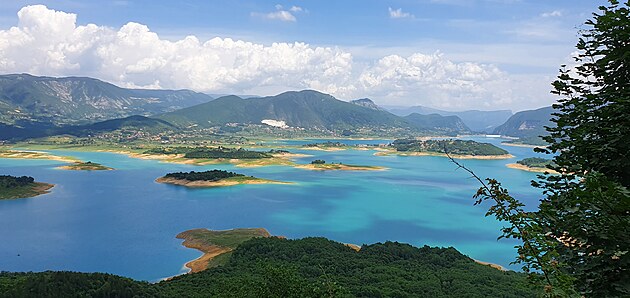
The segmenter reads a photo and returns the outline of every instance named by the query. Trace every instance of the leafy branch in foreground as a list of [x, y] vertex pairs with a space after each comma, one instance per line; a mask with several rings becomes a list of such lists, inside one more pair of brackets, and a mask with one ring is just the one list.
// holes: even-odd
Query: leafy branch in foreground
[[528, 273], [531, 280], [544, 286], [544, 297], [563, 297], [572, 296], [576, 294], [572, 287], [572, 278], [561, 271], [561, 267], [558, 261], [557, 254], [554, 248], [559, 241], [544, 232], [543, 226], [537, 219], [537, 214], [533, 212], [528, 212], [523, 209], [524, 204], [510, 195], [507, 189], [503, 188], [500, 182], [490, 178], [483, 180], [471, 170], [457, 161], [447, 153], [448, 158], [460, 168], [467, 172], [482, 185], [473, 197], [476, 201], [474, 205], [479, 205], [488, 200], [494, 203], [487, 211], [486, 216], [494, 216], [497, 220], [510, 224], [501, 229], [502, 235], [497, 239], [508, 238], [521, 240], [523, 244], [515, 246], [520, 256], [511, 264], [521, 264], [524, 272]]

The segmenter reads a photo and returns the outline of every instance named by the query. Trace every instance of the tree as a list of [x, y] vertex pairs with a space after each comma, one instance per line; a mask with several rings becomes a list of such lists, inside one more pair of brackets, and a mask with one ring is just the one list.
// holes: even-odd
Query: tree
[[502, 237], [522, 239], [523, 244], [518, 246], [519, 256], [515, 263], [522, 263], [524, 271], [532, 272], [531, 276], [544, 282], [546, 296], [574, 296], [579, 292], [583, 295], [595, 297], [614, 297], [630, 295], [630, 239], [627, 234], [630, 229], [630, 140], [630, 34], [629, 1], [621, 4], [616, 0], [610, 0], [610, 5], [599, 7], [600, 13], [593, 13], [593, 19], [586, 22], [587, 29], [581, 30], [577, 48], [576, 67], [572, 70], [563, 65], [552, 92], [562, 98], [553, 107], [558, 111], [552, 115], [556, 126], [546, 128], [550, 135], [543, 138], [551, 145], [537, 151], [555, 155], [551, 166], [559, 175], [545, 174], [532, 184], [545, 190], [537, 212], [523, 211], [523, 204], [513, 198], [496, 180], [487, 179], [487, 184], [467, 168], [483, 185], [475, 196], [478, 204], [486, 200], [493, 200], [495, 204], [486, 213], [510, 224], [503, 229]]
[[546, 128], [551, 134], [543, 138], [551, 144], [548, 148], [539, 151], [556, 154], [552, 168], [562, 175], [547, 175], [534, 185], [544, 189], [546, 197], [541, 203], [538, 216], [549, 236], [560, 240], [554, 247], [558, 254], [558, 260], [566, 272], [575, 278], [575, 288], [590, 296], [620, 296], [630, 294], [630, 239], [626, 236], [630, 226], [630, 169], [630, 77], [630, 26], [629, 3], [621, 4], [615, 0], [611, 0], [609, 6], [600, 6], [600, 13], [595, 13], [592, 20], [586, 22], [588, 29], [582, 31], [577, 46], [579, 53], [576, 58], [577, 66], [572, 71], [563, 66], [557, 79], [553, 84], [553, 93], [562, 97], [554, 107], [558, 112], [553, 114], [556, 127]]

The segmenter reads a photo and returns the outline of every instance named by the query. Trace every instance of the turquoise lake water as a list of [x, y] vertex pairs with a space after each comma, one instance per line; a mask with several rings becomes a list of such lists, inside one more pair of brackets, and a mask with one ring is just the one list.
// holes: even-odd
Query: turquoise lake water
[[[184, 272], [183, 264], [199, 256], [201, 252], [183, 247], [175, 235], [192, 228], [225, 229], [248, 227], [264, 227], [273, 234], [294, 238], [321, 236], [345, 243], [366, 244], [391, 240], [417, 245], [452, 246], [475, 259], [508, 266], [515, 256], [514, 242], [497, 239], [502, 224], [484, 216], [488, 206], [474, 206], [472, 196], [479, 186], [470, 176], [443, 157], [374, 156], [375, 151], [353, 150], [329, 152], [301, 150], [290, 151], [314, 156], [296, 159], [297, 163], [308, 163], [314, 159], [351, 164], [385, 166], [390, 170], [373, 172], [333, 171], [320, 172], [281, 166], [253, 168], [238, 168], [228, 165], [193, 166], [162, 163], [157, 161], [134, 159], [121, 154], [86, 152], [52, 151], [57, 154], [72, 156], [114, 167], [115, 171], [88, 172], [59, 170], [54, 168], [63, 164], [57, 161], [0, 159], [0, 174], [33, 176], [39, 181], [56, 184], [51, 193], [34, 198], [0, 201], [0, 271], [24, 271], [67, 270], [87, 272], [106, 272], [143, 280], [154, 281]], [[476, 140], [495, 144], [509, 151], [516, 158], [505, 160], [462, 160], [464, 164], [481, 176], [498, 178], [516, 197], [535, 207], [540, 192], [529, 185], [537, 174], [508, 168], [504, 165], [526, 157], [538, 156], [531, 148], [502, 146], [497, 138], [471, 138]], [[247, 185], [209, 189], [187, 189], [183, 187], [154, 183], [156, 178], [173, 171], [216, 169], [232, 170], [252, 176], [298, 183], [294, 185]], [[278, 143], [296, 145], [325, 140], [283, 141]], [[389, 141], [352, 141], [347, 143], [385, 143]]]

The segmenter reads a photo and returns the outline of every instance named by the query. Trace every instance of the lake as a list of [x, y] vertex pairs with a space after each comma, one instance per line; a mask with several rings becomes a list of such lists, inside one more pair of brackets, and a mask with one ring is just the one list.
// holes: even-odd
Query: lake
[[[516, 257], [513, 241], [497, 240], [502, 224], [484, 216], [488, 206], [474, 206], [472, 196], [480, 185], [468, 174], [443, 157], [374, 156], [375, 151], [367, 150], [324, 151], [290, 150], [314, 156], [296, 159], [297, 163], [308, 163], [314, 159], [351, 164], [383, 166], [390, 170], [373, 172], [333, 171], [319, 172], [283, 166], [252, 168], [238, 168], [228, 165], [191, 166], [136, 159], [119, 154], [96, 152], [48, 151], [61, 155], [73, 156], [112, 167], [117, 170], [95, 172], [58, 170], [54, 168], [63, 164], [57, 161], [0, 159], [0, 174], [33, 176], [38, 181], [56, 184], [51, 193], [34, 198], [0, 201], [0, 271], [25, 271], [66, 270], [86, 272], [106, 272], [142, 280], [155, 281], [184, 272], [183, 264], [201, 255], [198, 251], [185, 248], [175, 236], [180, 232], [194, 228], [225, 229], [263, 226], [273, 234], [294, 238], [321, 236], [345, 243], [366, 244], [391, 240], [417, 245], [451, 246], [475, 259], [507, 266]], [[539, 156], [530, 148], [499, 145], [502, 139], [492, 138], [468, 138], [498, 145], [516, 156], [507, 160], [463, 160], [464, 164], [481, 176], [497, 178], [518, 198], [533, 207], [541, 192], [531, 187], [530, 182], [537, 174], [508, 168], [504, 165], [526, 157]], [[225, 169], [262, 178], [295, 182], [295, 185], [242, 185], [233, 187], [206, 189], [193, 189], [155, 183], [156, 178], [173, 171], [200, 171], [210, 169]], [[326, 140], [279, 141], [279, 144], [300, 144]], [[353, 141], [349, 144], [365, 143], [376, 144], [389, 141]]]

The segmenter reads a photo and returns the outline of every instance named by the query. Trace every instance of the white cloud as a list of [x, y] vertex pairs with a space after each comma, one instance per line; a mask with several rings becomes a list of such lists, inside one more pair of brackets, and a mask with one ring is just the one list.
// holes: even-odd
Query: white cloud
[[562, 11], [556, 10], [549, 12], [545, 12], [540, 15], [540, 16], [545, 18], [554, 17], [562, 17], [563, 15]]
[[263, 44], [217, 37], [204, 41], [194, 36], [172, 41], [162, 38], [143, 24], [131, 22], [117, 29], [91, 24], [77, 26], [75, 14], [52, 10], [40, 5], [23, 7], [18, 14], [19, 20], [17, 26], [0, 31], [0, 73], [18, 73], [25, 72], [37, 75], [59, 76], [78, 75], [95, 77], [121, 86], [149, 88], [188, 89], [205, 92], [270, 95], [289, 90], [314, 89], [345, 99], [370, 97], [382, 104], [422, 104], [445, 108], [504, 108], [518, 101], [539, 100], [539, 93], [533, 94], [531, 90], [542, 90], [540, 83], [514, 78], [491, 64], [451, 61], [441, 53], [379, 56], [366, 61], [354, 61], [352, 53], [336, 47], [319, 47], [300, 42]]
[[283, 6], [279, 4], [275, 4], [276, 11], [267, 13], [252, 12], [250, 16], [260, 17], [271, 20], [277, 20], [287, 22], [296, 22], [297, 20], [295, 13], [300, 13], [306, 11], [301, 7], [297, 6], [293, 6], [286, 11]]
[[391, 7], [388, 8], [389, 12], [390, 18], [394, 19], [405, 18], [414, 18], [414, 15], [411, 14], [406, 12], [403, 12], [401, 8], [396, 9], [392, 9]]

